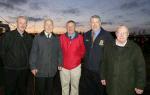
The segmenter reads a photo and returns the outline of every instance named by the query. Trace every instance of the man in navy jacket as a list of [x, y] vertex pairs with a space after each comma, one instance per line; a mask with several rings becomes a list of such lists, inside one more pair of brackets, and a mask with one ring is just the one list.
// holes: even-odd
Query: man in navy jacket
[[104, 91], [103, 92], [103, 88], [100, 82], [100, 68], [101, 62], [103, 58], [103, 53], [104, 45], [112, 41], [112, 37], [109, 32], [105, 31], [101, 26], [101, 21], [99, 16], [95, 15], [90, 18], [90, 20], [91, 30], [90, 30], [84, 34], [84, 42], [86, 50], [84, 62], [82, 75], [81, 76], [81, 82], [84, 82], [84, 85], [81, 85], [80, 90], [81, 90], [80, 93], [82, 93], [84, 95], [103, 95]]

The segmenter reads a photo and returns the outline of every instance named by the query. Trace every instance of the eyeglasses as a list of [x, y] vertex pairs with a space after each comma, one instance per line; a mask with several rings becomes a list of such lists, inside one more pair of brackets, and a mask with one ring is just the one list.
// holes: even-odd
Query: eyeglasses
[[119, 32], [115, 33], [118, 35], [122, 35], [127, 36], [129, 34], [126, 32]]

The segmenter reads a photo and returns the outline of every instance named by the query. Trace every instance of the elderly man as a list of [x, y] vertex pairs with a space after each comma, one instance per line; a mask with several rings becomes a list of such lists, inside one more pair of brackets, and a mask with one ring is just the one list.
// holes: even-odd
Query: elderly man
[[32, 74], [35, 76], [35, 82], [36, 90], [35, 88], [36, 94], [37, 95], [52, 95], [53, 91], [53, 83], [54, 77], [56, 74], [58, 66], [61, 65], [62, 57], [61, 50], [58, 37], [53, 33], [53, 21], [51, 19], [48, 19], [44, 20], [44, 30], [38, 35], [34, 38], [33, 44], [30, 56], [30, 66]]
[[133, 42], [129, 40], [128, 41], [129, 32], [128, 28], [126, 26], [122, 25], [120, 26], [119, 26], [116, 32], [116, 39], [112, 44], [108, 44], [108, 45], [104, 50], [104, 60], [102, 65], [101, 74], [101, 83], [106, 86], [107, 92], [108, 95], [129, 95], [142, 94], [144, 89], [145, 83], [145, 62], [143, 57], [142, 52], [139, 46]]
[[26, 95], [27, 87], [27, 80], [29, 72], [29, 66], [28, 62], [30, 50], [32, 45], [32, 38], [25, 30], [27, 26], [27, 18], [24, 16], [19, 16], [17, 19], [17, 29], [13, 30], [14, 31], [7, 32], [5, 33], [3, 38], [2, 39], [2, 55], [4, 64], [5, 82], [6, 85], [4, 86], [6, 87], [5, 94], [8, 95], [16, 95], [17, 92], [18, 94], [19, 95]]
[[84, 34], [84, 42], [86, 50], [84, 63], [83, 66], [83, 71], [81, 75], [81, 80], [80, 93], [84, 95], [103, 95], [104, 90], [102, 85], [100, 85], [100, 82], [99, 82], [101, 78], [100, 77], [100, 67], [103, 57], [103, 51], [105, 44], [106, 44], [112, 41], [112, 37], [109, 32], [108, 32], [101, 27], [101, 20], [99, 16], [97, 15], [95, 15], [90, 18], [90, 20], [91, 30], [90, 30]]
[[[67, 33], [64, 34], [60, 36], [60, 41], [62, 50], [63, 58], [63, 67], [60, 71], [60, 76], [62, 88], [62, 95], [75, 95], [79, 95], [79, 90], [78, 92], [79, 86], [79, 82], [81, 74], [81, 60], [84, 56], [85, 52], [85, 49], [82, 35], [77, 32], [76, 33], [75, 27], [76, 29], [76, 23], [74, 21], [70, 20], [71, 21], [68, 21], [66, 25]], [[70, 83], [71, 85], [71, 92], [70, 89]], [[70, 90], [70, 94], [69, 93]]]

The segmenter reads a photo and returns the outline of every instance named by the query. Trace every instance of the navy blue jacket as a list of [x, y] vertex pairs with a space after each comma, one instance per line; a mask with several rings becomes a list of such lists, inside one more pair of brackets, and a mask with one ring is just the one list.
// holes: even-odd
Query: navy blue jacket
[[99, 34], [97, 36], [94, 42], [92, 42], [92, 30], [90, 30], [84, 34], [84, 42], [86, 50], [84, 61], [84, 63], [83, 68], [87, 69], [93, 72], [98, 74], [99, 76], [100, 74], [100, 67], [103, 57], [103, 55], [104, 45], [108, 43], [113, 41], [113, 38], [110, 33], [106, 31], [102, 28], [101, 29], [101, 30]]

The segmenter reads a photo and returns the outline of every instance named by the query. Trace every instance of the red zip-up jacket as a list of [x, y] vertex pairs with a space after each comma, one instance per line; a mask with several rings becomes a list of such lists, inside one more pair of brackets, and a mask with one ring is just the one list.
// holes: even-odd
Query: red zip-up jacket
[[85, 48], [83, 40], [83, 36], [77, 33], [76, 33], [74, 38], [72, 39], [71, 39], [67, 36], [67, 32], [66, 34], [62, 34], [60, 37], [60, 42], [62, 51], [63, 59], [63, 67], [66, 69], [70, 70], [77, 67], [77, 66], [81, 64], [81, 60], [84, 56], [85, 52]]

